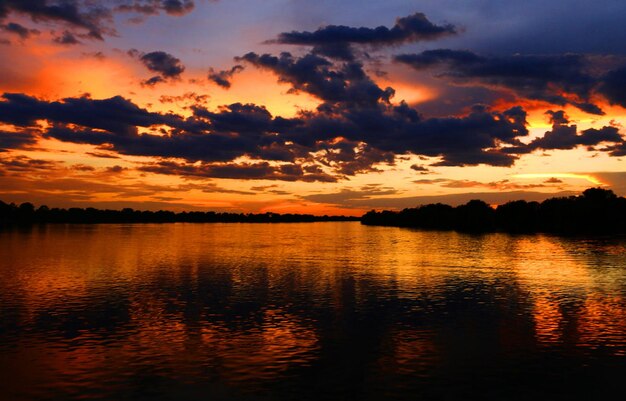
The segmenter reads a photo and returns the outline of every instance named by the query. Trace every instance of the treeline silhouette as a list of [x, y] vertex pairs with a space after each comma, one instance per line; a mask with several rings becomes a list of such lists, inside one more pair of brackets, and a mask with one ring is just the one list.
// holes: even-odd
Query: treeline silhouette
[[299, 222], [348, 221], [358, 221], [359, 217], [339, 216], [318, 216], [307, 214], [285, 214], [269, 213], [257, 214], [206, 212], [194, 211], [190, 212], [154, 211], [141, 211], [128, 208], [121, 210], [102, 210], [94, 208], [50, 208], [44, 205], [37, 208], [31, 203], [27, 202], [17, 205], [13, 203], [8, 204], [0, 200], [0, 225], [15, 225], [53, 223], [78, 223], [82, 224], [101, 223], [162, 223], [185, 222], [197, 222], [202, 223], [217, 222], [266, 223]]
[[536, 232], [559, 233], [611, 233], [626, 233], [626, 198], [617, 196], [610, 190], [599, 188], [590, 188], [577, 196], [551, 198], [541, 202], [519, 200], [500, 205], [494, 209], [482, 200], [472, 200], [465, 204], [455, 207], [439, 203], [404, 209], [400, 212], [388, 211], [369, 211], [361, 219], [362, 224], [369, 225], [392, 226], [439, 230], [453, 230], [467, 232], [491, 232], [498, 231], [514, 233], [532, 233]]

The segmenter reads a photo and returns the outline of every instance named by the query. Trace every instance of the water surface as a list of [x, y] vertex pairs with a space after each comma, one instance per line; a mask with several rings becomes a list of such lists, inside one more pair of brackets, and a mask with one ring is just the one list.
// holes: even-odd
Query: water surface
[[626, 238], [563, 238], [543, 235], [515, 236], [504, 234], [469, 235], [452, 232], [429, 232], [387, 227], [369, 227], [354, 223], [286, 224], [53, 225], [0, 231], [0, 400], [453, 400], [606, 399], [615, 391], [622, 391], [626, 370]]

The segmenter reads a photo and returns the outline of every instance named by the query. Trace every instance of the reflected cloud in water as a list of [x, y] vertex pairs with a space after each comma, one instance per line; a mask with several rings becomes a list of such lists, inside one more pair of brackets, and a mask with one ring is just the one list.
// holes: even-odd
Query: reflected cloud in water
[[0, 233], [0, 372], [6, 380], [6, 394], [16, 400], [71, 399], [295, 399], [524, 399], [545, 394], [559, 400], [576, 395], [608, 393], [626, 371], [626, 240], [492, 234], [477, 235], [362, 226], [357, 223], [314, 223], [310, 224], [201, 224], [52, 226]]

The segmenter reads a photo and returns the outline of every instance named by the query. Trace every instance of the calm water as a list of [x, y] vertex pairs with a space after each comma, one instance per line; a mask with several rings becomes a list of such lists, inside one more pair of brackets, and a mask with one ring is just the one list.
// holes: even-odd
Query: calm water
[[626, 238], [562, 238], [546, 236], [472, 235], [362, 226], [358, 223], [315, 223], [311, 224], [198, 224], [55, 226], [0, 232], [0, 400], [25, 400], [453, 400], [608, 399], [613, 390], [624, 392], [626, 369]]

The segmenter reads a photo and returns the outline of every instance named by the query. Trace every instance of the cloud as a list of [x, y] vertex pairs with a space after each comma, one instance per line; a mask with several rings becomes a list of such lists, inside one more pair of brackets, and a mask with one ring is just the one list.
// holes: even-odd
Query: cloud
[[474, 108], [468, 116], [423, 119], [416, 110], [403, 103], [392, 105], [390, 100], [394, 93], [392, 88], [381, 89], [364, 71], [362, 64], [355, 62], [336, 63], [319, 55], [309, 54], [297, 58], [288, 53], [283, 53], [278, 57], [267, 54], [248, 53], [237, 60], [250, 63], [259, 68], [270, 70], [278, 76], [278, 81], [292, 84], [292, 91], [304, 91], [317, 97], [323, 101], [316, 112], [303, 113], [299, 119], [290, 121], [292, 126], [286, 135], [292, 142], [308, 147], [315, 141], [327, 141], [335, 138], [342, 137], [354, 142], [363, 142], [381, 151], [402, 154], [407, 152], [429, 156], [440, 156], [444, 159], [437, 164], [451, 166], [484, 164], [500, 166], [511, 166], [517, 157], [497, 149], [497, 142], [516, 144], [518, 137], [527, 135], [526, 114], [520, 107], [514, 107], [502, 113], [491, 112], [483, 107]]
[[431, 170], [424, 166], [416, 164], [414, 164], [410, 166], [411, 169], [418, 172], [421, 175], [425, 175], [436, 174]]
[[0, 29], [6, 32], [11, 33], [17, 35], [22, 39], [28, 39], [32, 35], [36, 35], [40, 33], [37, 29], [29, 29], [18, 23], [10, 22], [6, 24], [0, 24]]
[[[14, 173], [20, 175], [27, 175], [36, 171], [45, 172], [58, 167], [59, 163], [54, 161], [38, 159], [33, 159], [19, 154], [18, 156], [0, 157], [0, 172], [9, 173]], [[3, 184], [3, 189], [8, 189], [6, 185]]]
[[317, 181], [322, 182], [336, 182], [337, 178], [322, 172], [309, 173], [303, 166], [292, 164], [272, 165], [268, 162], [248, 163], [228, 163], [218, 164], [214, 163], [197, 165], [163, 161], [158, 163], [146, 164], [138, 169], [142, 171], [161, 174], [173, 175], [204, 178], [216, 178], [254, 180], [273, 180], [313, 182]]
[[[16, 130], [35, 129], [44, 137], [69, 142], [94, 145], [119, 154], [181, 159], [174, 164], [157, 163], [146, 168], [165, 174], [176, 173], [187, 176], [315, 181], [334, 181], [361, 173], [381, 171], [381, 165], [394, 165], [396, 157], [410, 154], [438, 158], [433, 166], [468, 166], [472, 165], [511, 166], [520, 156], [535, 149], [570, 148], [578, 145], [595, 146], [606, 142], [614, 147], [602, 149], [616, 156], [623, 142], [616, 127], [591, 129], [572, 135], [563, 113], [553, 112], [554, 132], [527, 144], [520, 141], [528, 135], [525, 109], [518, 106], [502, 111], [494, 111], [485, 106], [476, 106], [464, 115], [426, 118], [404, 102], [392, 103], [393, 88], [380, 88], [369, 76], [358, 61], [339, 62], [314, 54], [297, 57], [287, 53], [277, 56], [248, 53], [239, 60], [273, 72], [281, 82], [288, 82], [294, 91], [306, 91], [322, 101], [316, 109], [300, 112], [294, 117], [273, 116], [266, 108], [258, 105], [235, 103], [212, 110], [194, 102], [197, 97], [184, 95], [184, 100], [192, 103], [190, 116], [151, 112], [120, 96], [100, 100], [83, 97], [47, 101], [21, 94], [4, 94], [0, 100], [0, 122], [15, 126]], [[166, 54], [130, 52], [167, 78], [182, 73], [175, 58]], [[241, 157], [251, 161], [246, 164], [235, 163]], [[49, 123], [45, 128], [38, 124], [41, 119]]]
[[277, 195], [292, 195], [292, 193], [290, 192], [278, 189], [278, 185], [274, 184], [271, 185], [257, 186], [250, 187], [250, 191], [269, 193]]
[[139, 61], [150, 71], [159, 74], [142, 82], [146, 85], [151, 86], [169, 79], [178, 79], [185, 70], [184, 66], [179, 59], [163, 51], [156, 51], [148, 53], [141, 53], [134, 49], [133, 49], [128, 52], [129, 55], [138, 57]]
[[422, 13], [416, 13], [409, 16], [397, 19], [395, 25], [391, 28], [381, 26], [374, 28], [361, 27], [357, 28], [340, 25], [331, 25], [320, 28], [313, 32], [301, 32], [295, 31], [282, 33], [275, 39], [267, 42], [271, 43], [313, 46], [314, 53], [337, 59], [350, 60], [354, 58], [350, 45], [367, 45], [372, 46], [395, 45], [414, 42], [434, 40], [458, 33], [453, 25], [435, 25]]
[[81, 164], [76, 164], [71, 166], [72, 169], [78, 171], [85, 172], [89, 172], [94, 171], [97, 169], [94, 167], [89, 165]]
[[66, 98], [59, 101], [50, 102], [23, 94], [5, 93], [0, 98], [0, 121], [22, 127], [35, 127], [37, 120], [47, 120], [55, 123], [72, 124], [103, 130], [95, 135], [103, 135], [107, 132], [116, 134], [122, 137], [127, 137], [137, 133], [137, 127], [148, 127], [153, 125], [162, 124], [183, 128], [185, 124], [182, 118], [178, 116], [153, 113], [139, 107], [130, 101], [120, 96], [99, 100], [90, 98], [86, 96], [75, 98]]
[[518, 184], [507, 179], [489, 182], [483, 182], [471, 180], [460, 180], [441, 178], [436, 179], [426, 179], [414, 180], [413, 183], [424, 185], [432, 185], [436, 184], [441, 187], [454, 189], [467, 188], [487, 188], [500, 191], [524, 190], [547, 187], [546, 183], [554, 183], [546, 181], [542, 184]]
[[616, 104], [626, 108], [626, 92], [624, 89], [626, 86], [626, 65], [608, 72], [603, 78], [598, 91], [612, 104]]
[[164, 103], [190, 103], [193, 105], [201, 105], [206, 103], [210, 97], [209, 95], [205, 94], [200, 95], [194, 92], [188, 92], [177, 96], [161, 95], [159, 98], [159, 102]]
[[115, 31], [107, 27], [112, 21], [112, 15], [111, 10], [88, 1], [69, 0], [65, 1], [29, 0], [30, 1], [18, 0], [4, 0], [0, 2], [0, 19], [7, 17], [11, 13], [16, 13], [29, 16], [33, 21], [58, 22], [70, 27], [77, 28], [85, 30], [89, 38], [102, 40], [104, 34], [110, 34]]
[[221, 187], [214, 183], [204, 183], [197, 185], [188, 185], [184, 187], [189, 188], [196, 188], [200, 190], [205, 193], [221, 193], [243, 195], [256, 195], [256, 192], [236, 190], [228, 189]]
[[37, 140], [36, 136], [28, 131], [24, 132], [14, 132], [0, 131], [0, 152], [6, 151], [10, 149], [19, 149], [32, 147], [36, 144]]
[[119, 159], [120, 157], [113, 154], [106, 153], [100, 152], [86, 152], [86, 154], [97, 158], [98, 158]]
[[[524, 111], [516, 108], [501, 113], [491, 112], [483, 108], [476, 108], [468, 116], [424, 119], [404, 104], [393, 106], [381, 103], [370, 107], [326, 106], [315, 112], [307, 112], [290, 119], [272, 116], [264, 107], [248, 104], [232, 104], [214, 112], [200, 106], [192, 107], [193, 116], [185, 118], [179, 115], [150, 112], [121, 97], [97, 100], [86, 97], [64, 99], [50, 102], [20, 94], [4, 94], [0, 103], [0, 121], [20, 129], [40, 130], [42, 136], [68, 142], [96, 145], [121, 154], [185, 159], [190, 162], [228, 162], [243, 156], [253, 159], [283, 162], [305, 169], [304, 173], [287, 174], [284, 166], [278, 175], [287, 179], [293, 178], [328, 180], [328, 173], [333, 172], [335, 179], [368, 171], [377, 171], [376, 164], [393, 164], [395, 155], [409, 153], [440, 157], [439, 165], [471, 165], [481, 163], [496, 165], [511, 165], [516, 157], [496, 149], [499, 143], [517, 143], [516, 137], [526, 135]], [[139, 133], [138, 127], [150, 128], [155, 134]], [[46, 120], [50, 127], [42, 128], [37, 124], [41, 120]], [[220, 170], [211, 168], [218, 176]]]
[[130, 12], [149, 15], [155, 15], [162, 11], [163, 11], [170, 15], [179, 16], [184, 15], [190, 12], [194, 9], [195, 5], [193, 0], [133, 0], [126, 3], [128, 4], [122, 4], [116, 8], [117, 11]]
[[559, 184], [563, 183], [563, 181], [557, 178], [553, 177], [550, 178], [544, 181], [544, 183], [549, 184]]
[[541, 137], [535, 139], [528, 144], [517, 147], [513, 147], [507, 151], [518, 153], [527, 153], [539, 149], [547, 150], [566, 149], [572, 149], [581, 146], [586, 146], [592, 148], [602, 143], [623, 144], [624, 140], [620, 134], [618, 128], [613, 126], [605, 126], [599, 129], [591, 128], [583, 130], [579, 132], [576, 125], [568, 125], [569, 121], [564, 111], [550, 111], [545, 113], [550, 116], [551, 121], [553, 125], [552, 130], [548, 131]]
[[427, 50], [418, 54], [404, 54], [395, 56], [394, 61], [408, 65], [419, 71], [437, 68], [436, 76], [447, 79], [452, 83], [464, 85], [476, 85], [511, 90], [518, 96], [523, 98], [542, 101], [561, 106], [572, 105], [590, 114], [604, 114], [600, 107], [591, 102], [592, 91], [597, 86], [598, 78], [590, 74], [590, 62], [585, 56], [573, 54], [555, 55], [520, 55], [489, 57], [476, 54], [472, 52], [446, 49]]
[[116, 165], [112, 166], [106, 167], [106, 171], [107, 173], [118, 174], [123, 172], [128, 169], [119, 165]]
[[123, 198], [129, 202], [133, 202], [130, 198], [151, 196], [156, 199], [178, 194], [183, 195], [191, 191], [201, 191], [207, 193], [225, 193], [241, 195], [255, 195], [255, 192], [235, 190], [222, 187], [205, 179], [202, 183], [189, 183], [178, 185], [156, 185], [147, 183], [141, 180], [134, 179], [129, 175], [122, 180], [116, 175], [129, 169], [115, 165], [102, 169], [82, 164], [75, 164], [68, 167], [62, 162], [49, 160], [33, 159], [26, 156], [0, 156], [0, 174], [3, 184], [0, 188], [0, 199], [12, 201], [16, 200], [46, 203], [55, 201], [64, 205], [86, 202], [87, 206], [95, 206], [87, 202], [96, 202], [99, 197], [104, 194], [108, 199], [115, 198]]
[[564, 191], [556, 193], [549, 193], [530, 191], [475, 192], [443, 195], [401, 197], [393, 196], [365, 197], [357, 192], [356, 194], [351, 191], [342, 190], [342, 191], [323, 194], [316, 194], [302, 197], [308, 200], [318, 203], [328, 204], [351, 208], [364, 209], [393, 209], [397, 210], [416, 207], [422, 205], [438, 203], [448, 204], [454, 206], [465, 204], [471, 200], [478, 199], [482, 200], [489, 204], [503, 204], [507, 202], [522, 199], [529, 201], [542, 201], [549, 198], [563, 196], [569, 196], [579, 194], [576, 192], [568, 191]]
[[318, 203], [349, 205], [356, 201], [366, 201], [372, 199], [377, 199], [381, 196], [392, 195], [399, 193], [396, 189], [390, 188], [381, 188], [377, 186], [371, 186], [369, 187], [362, 187], [360, 190], [344, 189], [338, 192], [332, 193], [313, 194], [301, 196], [299, 197], [305, 200]]
[[[0, 0], [0, 22], [12, 14], [24, 15], [30, 18], [34, 23], [59, 24], [70, 30], [72, 34], [88, 39], [104, 40], [104, 36], [117, 34], [114, 25], [114, 17], [116, 13], [125, 13], [130, 12], [145, 15], [156, 15], [162, 12], [172, 16], [182, 16], [194, 10], [194, 1], [190, 0], [117, 0], [113, 2], [86, 0]], [[5, 28], [25, 38], [26, 32], [14, 23], [4, 24]], [[30, 33], [34, 33], [31, 29]]]
[[62, 35], [55, 38], [54, 41], [57, 43], [65, 45], [73, 45], [82, 43], [75, 37], [75, 35], [68, 31], [64, 31]]
[[220, 86], [227, 89], [231, 87], [231, 80], [234, 74], [243, 71], [244, 67], [240, 65], [236, 65], [228, 70], [216, 71], [211, 67], [208, 74], [208, 79]]
[[277, 57], [269, 54], [261, 55], [251, 52], [235, 60], [249, 63], [258, 68], [274, 72], [279, 78], [280, 82], [292, 84], [292, 92], [303, 91], [327, 102], [348, 102], [356, 104], [363, 103], [374, 104], [382, 100], [388, 102], [395, 92], [390, 88], [382, 89], [372, 81], [370, 77], [364, 72], [362, 63], [356, 62], [343, 63], [337, 67], [332, 61], [314, 54], [308, 54], [302, 57], [295, 57], [286, 52]]

